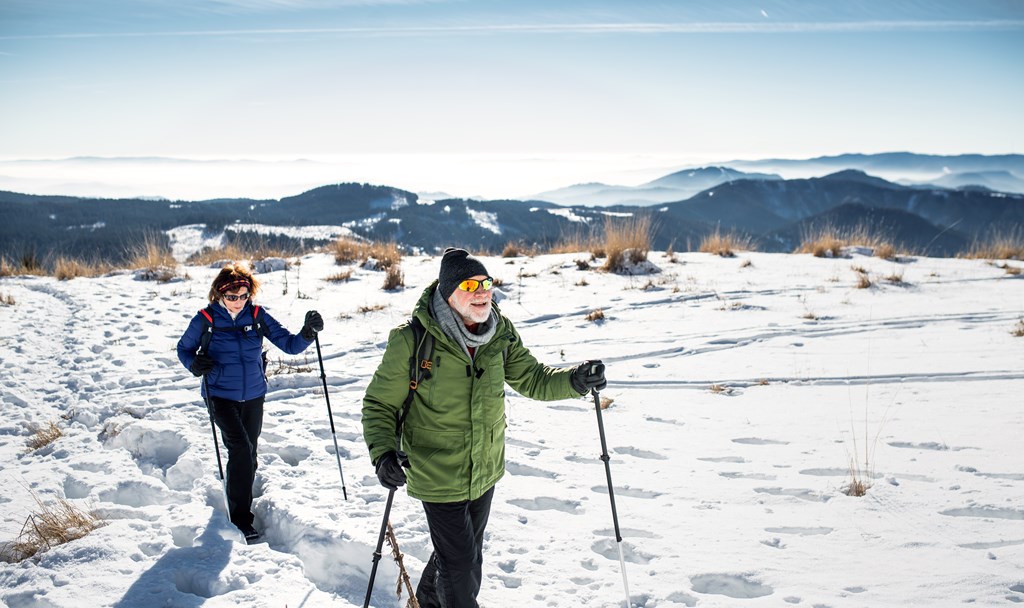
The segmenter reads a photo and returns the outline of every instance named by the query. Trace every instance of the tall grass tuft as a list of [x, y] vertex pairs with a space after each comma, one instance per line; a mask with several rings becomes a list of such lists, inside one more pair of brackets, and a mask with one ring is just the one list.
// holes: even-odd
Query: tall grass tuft
[[714, 232], [704, 237], [699, 247], [699, 252], [710, 253], [724, 257], [735, 257], [735, 251], [749, 251], [753, 250], [752, 241], [749, 236], [739, 234], [734, 232], [730, 232], [725, 234], [721, 233], [720, 229], [716, 228]]
[[994, 234], [986, 242], [975, 241], [971, 247], [962, 257], [980, 259], [1024, 260], [1024, 231], [1019, 227], [1013, 230], [1005, 231]]
[[404, 279], [404, 274], [399, 265], [395, 264], [387, 268], [385, 276], [385, 280], [382, 289], [386, 291], [393, 291], [405, 286]]
[[381, 270], [387, 270], [401, 261], [402, 255], [396, 242], [363, 242], [347, 236], [341, 236], [332, 244], [331, 249], [337, 264], [365, 264], [372, 260], [374, 269]]
[[0, 560], [10, 563], [17, 563], [57, 546], [83, 537], [106, 523], [95, 514], [82, 511], [67, 500], [62, 498], [51, 504], [45, 504], [33, 493], [38, 510], [29, 514], [17, 538], [0, 546]]
[[136, 276], [143, 280], [154, 280], [160, 282], [169, 282], [176, 274], [177, 263], [166, 243], [154, 235], [147, 235], [142, 242], [130, 249], [131, 256], [128, 264], [128, 268], [136, 271]]
[[651, 247], [653, 228], [653, 221], [650, 215], [637, 215], [627, 218], [616, 219], [608, 218], [605, 224], [605, 232], [604, 251], [606, 259], [603, 269], [610, 272], [619, 272], [626, 271], [631, 264], [639, 264], [645, 262]]
[[60, 280], [69, 280], [78, 277], [97, 277], [108, 273], [113, 270], [111, 265], [101, 262], [87, 262], [80, 260], [61, 256], [57, 258], [54, 264], [54, 277]]
[[854, 246], [866, 247], [872, 250], [872, 255], [886, 259], [895, 259], [901, 252], [893, 243], [884, 236], [885, 229], [862, 224], [850, 229], [842, 230], [830, 224], [808, 227], [801, 236], [801, 244], [796, 248], [795, 253], [809, 253], [817, 257], [825, 257], [834, 258], [843, 256], [842, 248]]

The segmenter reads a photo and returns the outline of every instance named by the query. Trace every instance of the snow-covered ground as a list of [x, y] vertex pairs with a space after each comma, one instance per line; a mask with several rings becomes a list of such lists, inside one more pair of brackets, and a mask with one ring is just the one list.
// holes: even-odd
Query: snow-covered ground
[[[505, 296], [500, 304], [539, 359], [561, 366], [600, 357], [608, 364], [610, 407], [603, 412], [631, 603], [641, 607], [1003, 606], [1024, 601], [1024, 338], [1011, 335], [1024, 315], [1024, 279], [983, 261], [917, 258], [898, 263], [856, 255], [848, 260], [748, 252], [734, 257], [653, 253], [659, 274], [628, 277], [577, 268], [583, 254], [485, 260]], [[259, 302], [295, 332], [308, 308], [322, 311], [327, 324], [321, 340], [336, 434], [332, 437], [315, 348], [293, 358], [274, 349], [254, 508], [268, 543], [242, 545], [224, 514], [210, 425], [195, 379], [175, 360], [175, 342], [203, 300], [216, 269], [183, 266], [184, 279], [164, 284], [136, 281], [131, 274], [65, 281], [35, 277], [0, 278], [0, 295], [15, 303], [0, 306], [0, 542], [14, 540], [37, 503], [63, 498], [103, 516], [108, 525], [19, 564], [0, 563], [0, 602], [11, 607], [361, 607], [387, 494], [378, 484], [361, 438], [360, 401], [391, 327], [406, 319], [421, 291], [437, 274], [439, 257], [404, 258], [405, 291], [382, 292], [383, 273], [355, 267], [349, 282], [326, 282], [342, 269], [318, 253], [283, 271], [265, 273]], [[507, 475], [498, 485], [486, 541], [482, 607], [536, 606], [624, 606], [624, 592], [594, 408], [587, 399], [540, 403], [509, 392]], [[391, 517], [415, 585], [430, 548], [421, 506], [399, 491]], [[397, 608], [395, 564], [384, 556], [371, 604]], [[33, 453], [25, 446], [32, 426], [51, 422], [64, 430], [58, 441]], [[844, 495], [852, 462], [873, 485], [863, 498]], [[333, 440], [339, 445], [349, 500], [343, 500]], [[874, 286], [860, 290], [856, 266], [866, 271]], [[603, 322], [584, 318], [600, 308]]]

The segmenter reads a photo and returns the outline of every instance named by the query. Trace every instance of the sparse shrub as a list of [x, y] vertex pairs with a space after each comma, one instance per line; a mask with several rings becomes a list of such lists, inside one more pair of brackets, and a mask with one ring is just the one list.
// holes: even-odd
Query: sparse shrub
[[573, 231], [568, 233], [563, 233], [558, 242], [551, 246], [549, 253], [556, 254], [565, 253], [594, 252], [598, 250], [602, 251], [602, 253], [596, 257], [603, 257], [603, 249], [599, 241], [591, 230], [586, 232], [578, 228]]
[[579, 278], [581, 279], [574, 284], [577, 286], [584, 287], [589, 285], [585, 278]]
[[47, 505], [33, 494], [38, 510], [29, 514], [17, 538], [0, 546], [0, 560], [10, 563], [17, 563], [57, 546], [83, 537], [106, 523], [95, 514], [82, 511], [65, 499], [58, 499], [55, 504]]
[[863, 273], [858, 273], [858, 277], [856, 285], [857, 289], [866, 289], [871, 287], [872, 283], [868, 274], [865, 272]]
[[1021, 267], [1013, 266], [1005, 263], [997, 267], [1005, 270], [1006, 274], [1013, 276], [1021, 275], [1022, 271]]
[[396, 242], [379, 243], [375, 242], [369, 244], [366, 251], [367, 259], [373, 258], [377, 261], [376, 268], [380, 270], [387, 270], [398, 265], [402, 257]]
[[395, 264], [387, 268], [385, 278], [382, 288], [386, 291], [392, 291], [404, 286], [404, 275], [399, 265]]
[[350, 237], [342, 236], [337, 239], [332, 246], [333, 253], [337, 264], [348, 264], [353, 263], [362, 259], [364, 244]]
[[735, 257], [735, 250], [745, 250], [749, 251], [752, 247], [750, 238], [733, 232], [722, 234], [717, 227], [714, 232], [704, 237], [699, 247], [699, 252], [710, 253], [724, 257]]
[[748, 258], [747, 258], [740, 264], [740, 268], [745, 268], [752, 267], [753, 265], [752, 261]]
[[577, 269], [582, 271], [591, 269], [589, 260], [580, 259], [573, 260], [577, 266]]
[[12, 306], [16, 304], [15, 298], [12, 295], [0, 293], [0, 305]]
[[891, 243], [886, 242], [878, 244], [875, 248], [873, 252], [875, 256], [886, 260], [894, 260], [897, 256], [897, 252], [895, 246]]
[[26, 443], [31, 452], [46, 446], [54, 442], [63, 435], [62, 430], [52, 421], [42, 427], [37, 425], [32, 429], [32, 433]]
[[325, 278], [326, 281], [331, 282], [347, 282], [351, 279], [352, 275], [352, 270], [347, 270], [336, 273]]
[[619, 220], [607, 219], [605, 225], [605, 252], [606, 261], [602, 269], [611, 272], [621, 272], [627, 270], [630, 264], [639, 264], [647, 261], [647, 256], [650, 250], [653, 227], [653, 221], [649, 215], [637, 215]]
[[1024, 337], [1024, 318], [1021, 318], [1017, 324], [1011, 332], [1011, 335], [1018, 337]]
[[614, 403], [614, 399], [606, 396], [602, 395], [599, 402], [601, 410], [606, 410]]
[[599, 322], [605, 320], [605, 315], [602, 309], [596, 309], [589, 312], [584, 318], [588, 321], [595, 322]]

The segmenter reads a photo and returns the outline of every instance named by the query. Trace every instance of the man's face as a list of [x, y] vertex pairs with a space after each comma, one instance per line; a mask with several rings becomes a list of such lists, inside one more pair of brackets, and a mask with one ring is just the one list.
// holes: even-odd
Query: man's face
[[[482, 323], [489, 318], [491, 310], [492, 289], [483, 289], [482, 284], [478, 283], [475, 291], [470, 292], [460, 288], [467, 283], [463, 282], [460, 286], [456, 288], [448, 300], [449, 305], [462, 319], [465, 324]], [[482, 281], [489, 278], [485, 275], [476, 275], [470, 278], [476, 281]]]

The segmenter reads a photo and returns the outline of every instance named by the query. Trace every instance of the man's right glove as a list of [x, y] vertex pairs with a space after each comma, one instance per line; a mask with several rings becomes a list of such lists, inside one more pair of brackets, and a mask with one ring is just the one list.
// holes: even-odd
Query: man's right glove
[[389, 451], [381, 456], [376, 463], [375, 470], [379, 480], [382, 486], [390, 490], [395, 490], [406, 483], [407, 478], [403, 468], [409, 468], [410, 466], [408, 459], [404, 453], [400, 454], [394, 451]]
[[588, 394], [592, 388], [598, 391], [603, 390], [607, 384], [605, 376], [605, 365], [599, 360], [585, 361], [574, 369], [570, 376], [570, 380], [573, 388], [582, 395]]
[[215, 367], [215, 361], [209, 356], [205, 354], [198, 354], [195, 358], [189, 369], [192, 374], [197, 377], [209, 374]]

